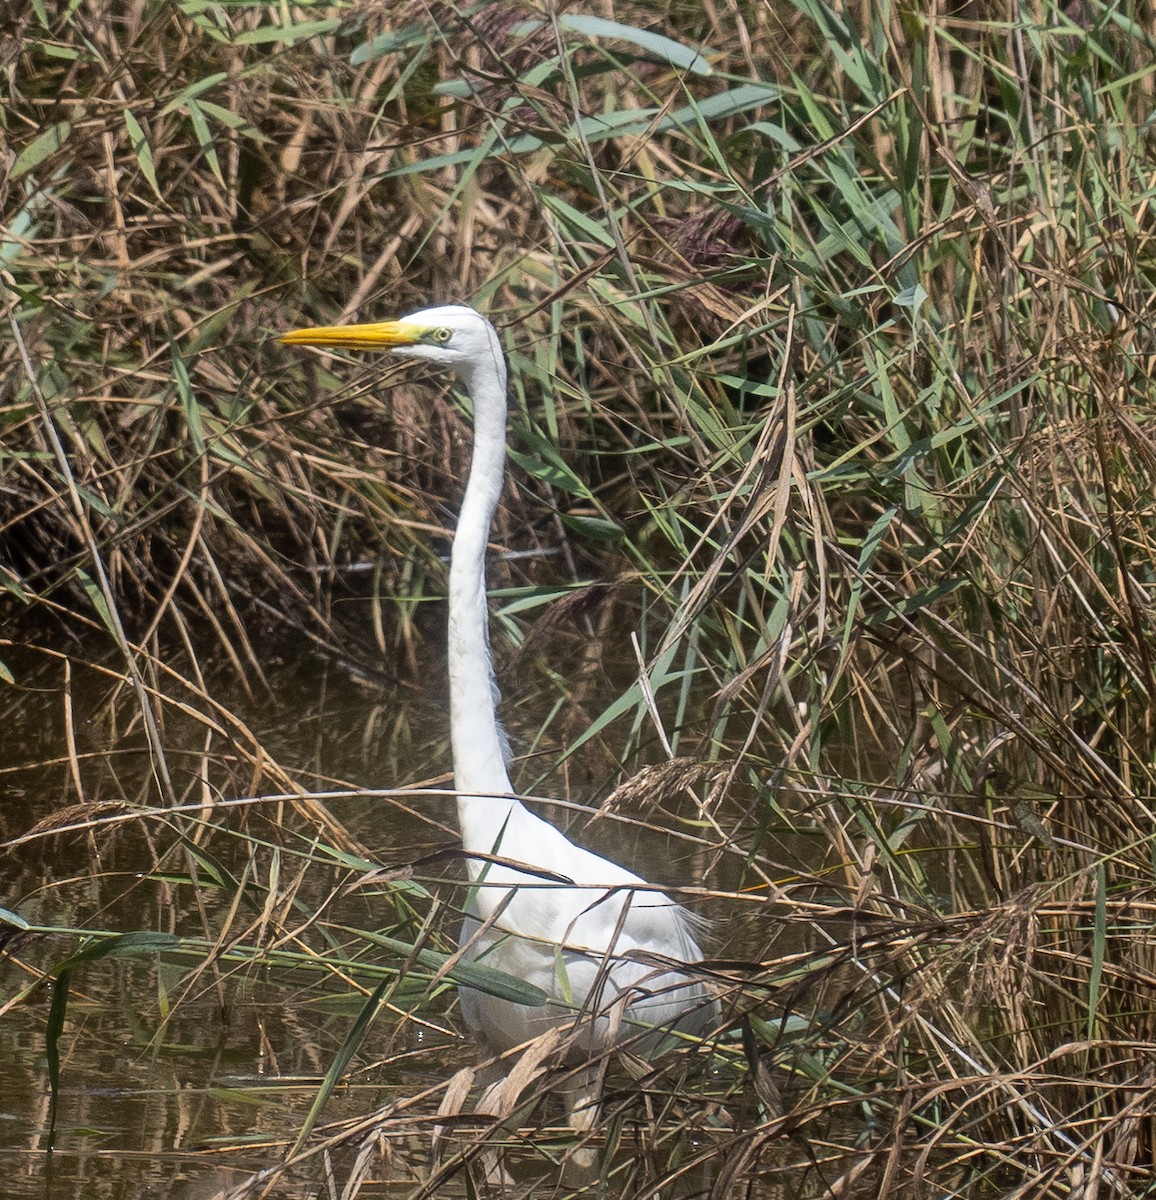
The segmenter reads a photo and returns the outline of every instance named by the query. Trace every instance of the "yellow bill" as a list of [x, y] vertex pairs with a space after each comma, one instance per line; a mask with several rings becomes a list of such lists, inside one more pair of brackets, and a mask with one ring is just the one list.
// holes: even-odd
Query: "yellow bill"
[[425, 327], [401, 320], [397, 321], [299, 329], [280, 335], [278, 340], [284, 345], [305, 345], [363, 350], [388, 349], [393, 347], [416, 345], [428, 336], [429, 330]]

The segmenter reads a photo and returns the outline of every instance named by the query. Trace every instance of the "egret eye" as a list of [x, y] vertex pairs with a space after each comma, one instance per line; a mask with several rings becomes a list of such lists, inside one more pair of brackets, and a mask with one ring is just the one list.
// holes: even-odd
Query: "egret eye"
[[441, 327], [434, 331], [433, 338], [437, 343], [447, 343], [452, 337], [453, 333], [452, 329], [445, 327]]

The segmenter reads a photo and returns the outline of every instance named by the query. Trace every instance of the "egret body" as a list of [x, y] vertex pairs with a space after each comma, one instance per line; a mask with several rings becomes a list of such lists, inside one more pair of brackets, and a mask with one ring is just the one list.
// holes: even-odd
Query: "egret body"
[[451, 741], [458, 815], [471, 883], [461, 939], [467, 957], [534, 984], [551, 998], [546, 1007], [530, 1007], [463, 988], [460, 1002], [466, 1021], [484, 1048], [505, 1052], [553, 1026], [572, 1024], [576, 1032], [571, 1056], [590, 1057], [611, 1044], [632, 1039], [652, 1046], [662, 1035], [645, 1029], [701, 1033], [717, 1018], [717, 1006], [700, 982], [677, 966], [702, 959], [690, 914], [634, 873], [575, 844], [551, 824], [530, 811], [515, 794], [507, 770], [505, 738], [497, 717], [498, 694], [489, 647], [485, 563], [489, 532], [503, 484], [506, 449], [507, 375], [504, 355], [495, 328], [471, 307], [444, 305], [391, 322], [298, 330], [281, 336], [284, 343], [367, 350], [382, 349], [448, 366], [461, 378], [473, 403], [475, 432], [471, 465], [452, 546], [448, 607], [448, 663]]

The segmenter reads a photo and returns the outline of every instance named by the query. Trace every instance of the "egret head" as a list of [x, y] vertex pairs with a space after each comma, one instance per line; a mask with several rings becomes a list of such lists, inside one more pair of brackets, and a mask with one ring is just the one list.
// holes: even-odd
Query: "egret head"
[[422, 310], [395, 321], [354, 325], [300, 329], [281, 335], [282, 344], [305, 345], [364, 350], [387, 350], [402, 356], [429, 360], [450, 367], [469, 381], [480, 371], [499, 376], [504, 383], [504, 361], [500, 343], [493, 325], [473, 309], [463, 305], [449, 305]]

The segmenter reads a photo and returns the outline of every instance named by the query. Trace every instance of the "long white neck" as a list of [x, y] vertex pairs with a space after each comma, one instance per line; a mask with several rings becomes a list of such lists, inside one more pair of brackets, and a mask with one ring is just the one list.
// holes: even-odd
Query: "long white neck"
[[[464, 380], [473, 402], [475, 431], [470, 472], [453, 541], [449, 582], [448, 667], [451, 713], [451, 743], [463, 845], [467, 852], [488, 853], [492, 851], [515, 801], [505, 798], [512, 790], [505, 762], [504, 739], [497, 717], [498, 692], [489, 648], [485, 561], [490, 528], [503, 485], [506, 447], [506, 373], [499, 347], [493, 359], [477, 366]], [[471, 876], [477, 874], [482, 865], [470, 863]]]

